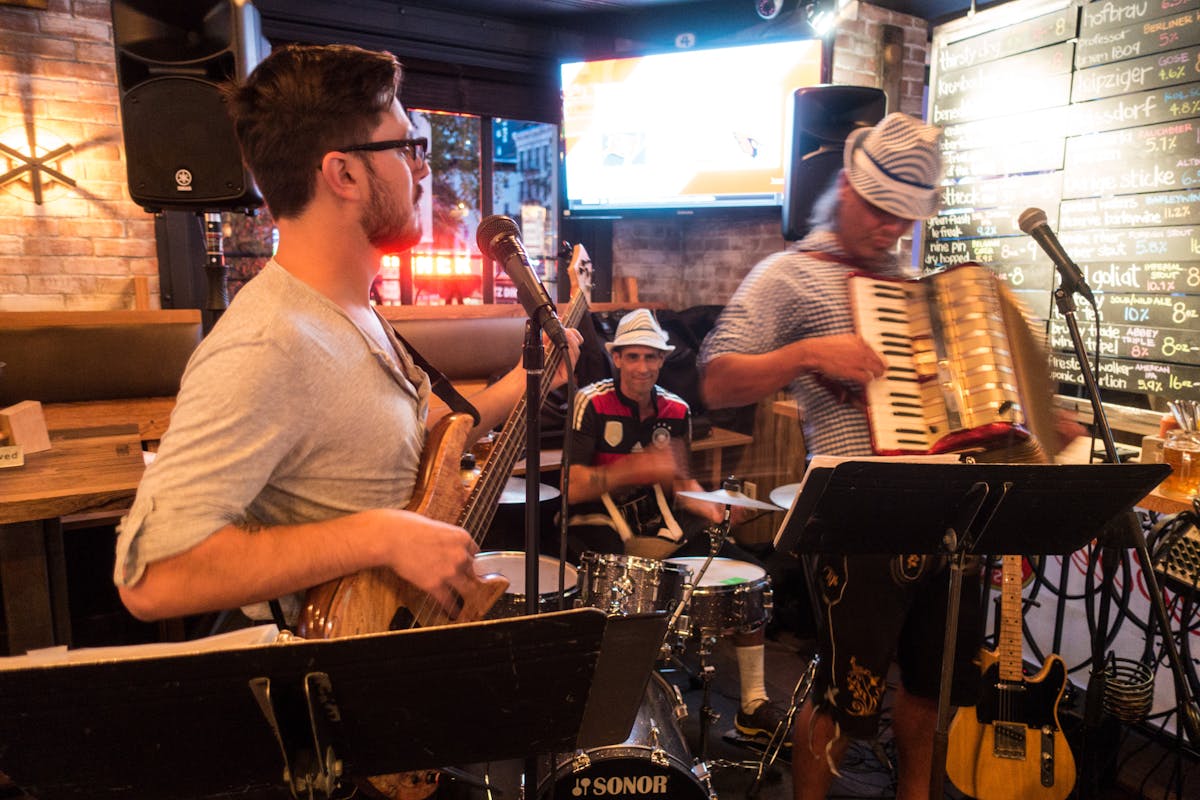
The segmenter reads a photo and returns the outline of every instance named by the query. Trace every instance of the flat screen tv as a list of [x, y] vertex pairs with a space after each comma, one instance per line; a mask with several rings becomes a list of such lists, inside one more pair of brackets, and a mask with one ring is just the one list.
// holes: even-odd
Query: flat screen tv
[[820, 83], [822, 50], [820, 40], [810, 39], [561, 64], [566, 213], [570, 215], [610, 215], [638, 211], [693, 211], [699, 209], [781, 205], [784, 190], [788, 115], [795, 89]]

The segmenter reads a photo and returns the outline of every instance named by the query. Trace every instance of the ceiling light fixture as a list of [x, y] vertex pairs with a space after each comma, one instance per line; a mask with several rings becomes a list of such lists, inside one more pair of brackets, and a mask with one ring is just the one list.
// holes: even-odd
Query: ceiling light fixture
[[836, 0], [816, 0], [805, 5], [805, 12], [808, 23], [816, 36], [823, 37], [833, 29], [837, 21]]

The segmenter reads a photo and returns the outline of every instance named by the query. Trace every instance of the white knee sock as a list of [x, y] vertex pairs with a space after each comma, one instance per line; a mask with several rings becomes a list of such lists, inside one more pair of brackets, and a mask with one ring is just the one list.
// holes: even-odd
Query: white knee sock
[[743, 713], [751, 713], [762, 703], [769, 699], [765, 687], [764, 665], [765, 655], [765, 646], [761, 645], [743, 646], [735, 648], [739, 671], [741, 693], [740, 706]]

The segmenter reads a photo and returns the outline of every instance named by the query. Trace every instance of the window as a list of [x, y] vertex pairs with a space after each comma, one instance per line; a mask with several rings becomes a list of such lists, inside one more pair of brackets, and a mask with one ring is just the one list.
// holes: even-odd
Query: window
[[[484, 259], [474, 240], [479, 222], [490, 213], [508, 215], [518, 222], [531, 264], [547, 284], [547, 290], [554, 297], [555, 257], [557, 246], [557, 157], [558, 129], [556, 125], [409, 109], [417, 136], [429, 137], [431, 176], [425, 180], [421, 205], [423, 240], [410, 253], [385, 255], [375, 289], [376, 302], [427, 305], [450, 303], [517, 302], [515, 287], [496, 265], [497, 275], [483, 276]], [[490, 203], [482, 202], [490, 185]]]
[[[492, 213], [511, 216], [521, 228], [523, 244], [535, 271], [541, 276], [551, 297], [555, 297], [558, 205], [558, 125], [409, 109], [415, 135], [429, 138], [431, 174], [424, 180], [419, 212], [422, 216], [423, 240], [409, 253], [384, 254], [372, 292], [374, 302], [388, 305], [415, 304], [420, 305], [502, 303], [517, 303], [516, 289], [497, 264], [495, 275], [483, 276], [484, 259], [474, 239], [480, 220]], [[233, 271], [233, 291], [259, 271], [273, 250], [274, 224], [264, 209], [258, 217], [245, 218], [231, 212], [224, 215], [226, 234], [235, 236], [227, 249]]]
[[[492, 122], [493, 161], [492, 168], [492, 212], [512, 217], [521, 228], [523, 245], [530, 258], [531, 265], [544, 282], [550, 296], [555, 298], [558, 206], [558, 129], [556, 125], [495, 118]], [[516, 302], [516, 292], [510, 281], [501, 273], [495, 277], [495, 302]]]

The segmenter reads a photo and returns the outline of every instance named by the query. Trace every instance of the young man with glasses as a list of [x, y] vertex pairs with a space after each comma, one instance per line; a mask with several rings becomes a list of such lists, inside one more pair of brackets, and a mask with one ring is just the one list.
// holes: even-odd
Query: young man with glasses
[[[225, 94], [245, 160], [279, 228], [276, 256], [242, 289], [188, 364], [168, 430], [120, 529], [114, 578], [124, 602], [141, 619], [157, 619], [255, 604], [247, 613], [266, 617], [263, 600], [295, 600], [306, 588], [371, 567], [386, 567], [454, 613], [455, 599], [477, 587], [472, 560], [476, 547], [464, 530], [403, 510], [413, 494], [427, 429], [436, 420], [429, 407], [430, 381], [368, 301], [382, 255], [411, 248], [421, 239], [420, 182], [428, 173], [426, 140], [413, 138], [411, 122], [396, 97], [402, 72], [393, 55], [345, 46], [287, 46], [276, 50], [239, 86], [228, 86]], [[503, 421], [524, 389], [524, 372], [516, 369], [472, 400], [482, 419], [475, 432], [486, 431]]]

